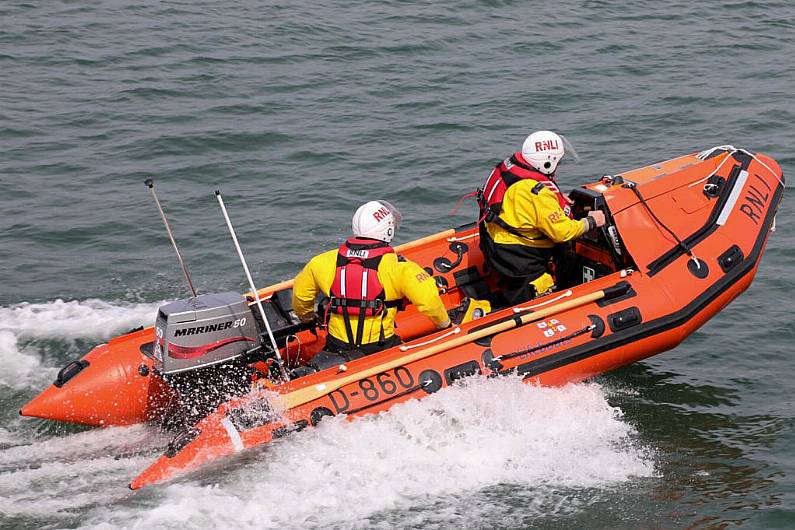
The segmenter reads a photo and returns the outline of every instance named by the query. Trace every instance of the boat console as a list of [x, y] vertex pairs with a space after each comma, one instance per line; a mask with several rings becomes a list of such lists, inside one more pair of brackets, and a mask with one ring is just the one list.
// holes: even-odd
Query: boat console
[[572, 215], [574, 219], [581, 219], [594, 210], [604, 211], [606, 218], [606, 225], [585, 234], [575, 241], [564, 246], [556, 261], [558, 266], [556, 282], [559, 288], [568, 288], [609, 274], [623, 268], [631, 267], [631, 259], [626, 253], [617, 230], [614, 225], [603, 195], [599, 191], [586, 187], [574, 188], [568, 196], [572, 201]]

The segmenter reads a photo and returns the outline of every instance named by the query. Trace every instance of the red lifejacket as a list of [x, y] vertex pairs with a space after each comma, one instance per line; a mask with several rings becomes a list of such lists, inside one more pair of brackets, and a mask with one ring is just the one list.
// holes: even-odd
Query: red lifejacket
[[[398, 307], [400, 300], [386, 301], [385, 291], [377, 275], [379, 265], [384, 255], [396, 252], [389, 244], [376, 240], [351, 238], [340, 246], [337, 257], [335, 275], [330, 291], [329, 311], [342, 315], [345, 322], [349, 345], [358, 346], [362, 344], [365, 317], [382, 316], [388, 307]], [[351, 315], [358, 317], [358, 322], [356, 336], [354, 336], [350, 320]], [[383, 336], [383, 327], [380, 334]]]
[[533, 188], [533, 192], [537, 194], [545, 187], [555, 193], [561, 208], [567, 216], [571, 217], [571, 208], [553, 178], [543, 174], [528, 164], [523, 158], [519, 151], [513, 155], [499, 163], [489, 175], [483, 187], [478, 190], [477, 195], [478, 204], [480, 209], [480, 221], [494, 222], [512, 233], [517, 233], [516, 228], [509, 225], [499, 218], [505, 193], [510, 186], [523, 179], [530, 179], [535, 180], [540, 184]]

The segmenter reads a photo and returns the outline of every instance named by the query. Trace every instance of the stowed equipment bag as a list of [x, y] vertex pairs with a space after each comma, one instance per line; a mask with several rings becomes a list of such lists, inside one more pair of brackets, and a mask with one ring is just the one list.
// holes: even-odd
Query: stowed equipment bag
[[[337, 257], [335, 276], [330, 291], [329, 312], [340, 314], [344, 320], [349, 345], [354, 348], [362, 345], [365, 320], [380, 317], [382, 319], [388, 308], [401, 306], [401, 300], [386, 300], [385, 292], [377, 274], [379, 265], [384, 255], [395, 252], [389, 244], [377, 240], [351, 238], [340, 246]], [[358, 321], [355, 336], [352, 329], [351, 316], [357, 317]], [[380, 342], [384, 341], [383, 323], [381, 321]]]

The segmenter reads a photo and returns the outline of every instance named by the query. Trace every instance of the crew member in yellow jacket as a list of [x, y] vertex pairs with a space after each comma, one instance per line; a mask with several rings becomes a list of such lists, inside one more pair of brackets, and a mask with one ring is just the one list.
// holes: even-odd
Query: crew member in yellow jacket
[[592, 211], [588, 216], [579, 220], [571, 220], [568, 200], [560, 191], [554, 179], [557, 166], [565, 154], [566, 138], [550, 131], [537, 131], [527, 137], [520, 151], [497, 165], [478, 194], [480, 210], [480, 245], [489, 264], [501, 277], [502, 294], [509, 305], [514, 305], [550, 291], [554, 286], [554, 280], [547, 270], [555, 244], [572, 240], [595, 228], [605, 224], [604, 212]]
[[293, 288], [293, 307], [300, 320], [307, 321], [314, 318], [314, 303], [319, 294], [329, 298], [324, 317], [328, 323], [328, 335], [324, 350], [309, 363], [318, 370], [382, 350], [400, 343], [400, 338], [395, 332], [395, 316], [405, 299], [414, 305], [440, 329], [450, 325], [449, 318], [432, 277], [418, 265], [397, 255], [390, 245], [401, 218], [399, 211], [387, 201], [371, 201], [359, 207], [352, 220], [353, 237], [344, 242], [339, 249], [326, 252], [314, 257], [295, 278]]

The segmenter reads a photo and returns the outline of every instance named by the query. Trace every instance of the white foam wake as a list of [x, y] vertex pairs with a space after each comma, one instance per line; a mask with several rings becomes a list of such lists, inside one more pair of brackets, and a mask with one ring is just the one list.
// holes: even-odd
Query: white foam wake
[[[156, 528], [288, 528], [369, 526], [361, 521], [398, 509], [406, 517], [426, 507], [426, 512], [417, 522], [420, 526], [429, 511], [450, 523], [455, 508], [441, 499], [458, 498], [509, 485], [534, 490], [532, 497], [567, 504], [560, 490], [608, 487], [653, 474], [652, 460], [632, 442], [633, 429], [622, 420], [621, 411], [608, 405], [603, 389], [597, 384], [573, 385], [555, 389], [529, 386], [514, 378], [474, 379], [461, 388], [446, 389], [433, 396], [399, 405], [380, 415], [349, 422], [339, 417], [324, 421], [320, 426], [286, 438], [224, 470], [217, 484], [205, 485], [192, 479], [158, 488], [156, 495], [142, 493], [135, 506], [117, 506], [95, 510], [89, 527], [109, 524], [115, 527]], [[528, 502], [522, 511], [545, 510]]]
[[0, 374], [0, 385], [22, 390], [40, 381], [52, 379], [57, 367], [43, 366], [41, 360], [43, 356], [36, 346], [24, 345], [25, 341], [52, 339], [69, 341], [79, 339], [101, 341], [139, 325], [152, 325], [157, 309], [163, 303], [111, 303], [96, 299], [81, 301], [64, 301], [59, 299], [49, 303], [22, 303], [6, 307], [0, 307], [0, 362], [5, 368]]
[[141, 325], [153, 325], [158, 307], [164, 302], [150, 303], [112, 303], [97, 299], [89, 299], [82, 301], [66, 301], [60, 299], [46, 303], [22, 303], [7, 307], [0, 308], [0, 330], [10, 331], [20, 338], [98, 339], [103, 340], [133, 327]]
[[[40, 378], [43, 369], [38, 357], [34, 354], [21, 350], [16, 337], [13, 332], [0, 329], [0, 364], [6, 368], [0, 373], [0, 385], [18, 389], [25, 389]], [[52, 375], [52, 370], [48, 370], [48, 375]]]
[[165, 440], [151, 428], [140, 426], [118, 427], [90, 431], [17, 445], [0, 451], [0, 513], [7, 517], [48, 518], [62, 516], [69, 517], [72, 511], [91, 506], [111, 503], [127, 496], [129, 492], [126, 486], [130, 477], [152, 460], [153, 456], [140, 454], [163, 446]]

